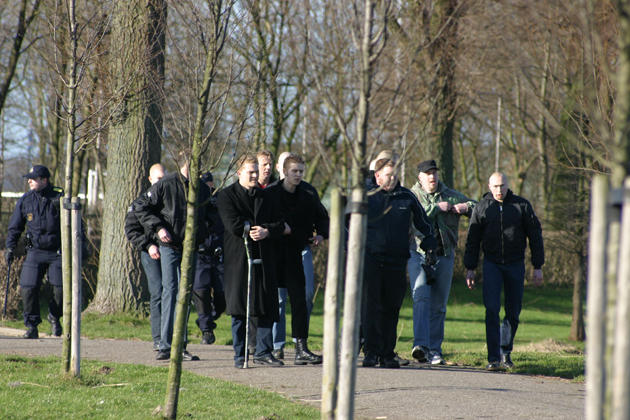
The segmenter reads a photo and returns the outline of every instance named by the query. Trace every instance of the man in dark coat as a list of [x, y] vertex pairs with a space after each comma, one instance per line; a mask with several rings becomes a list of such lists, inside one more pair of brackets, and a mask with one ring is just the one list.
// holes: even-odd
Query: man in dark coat
[[274, 322], [278, 320], [277, 284], [274, 249], [271, 241], [285, 233], [285, 223], [277, 207], [273, 196], [258, 186], [258, 163], [255, 157], [248, 155], [241, 157], [237, 165], [238, 181], [222, 190], [218, 196], [218, 204], [219, 214], [224, 225], [225, 267], [224, 283], [227, 307], [225, 312], [232, 317], [232, 327], [233, 345], [235, 352], [235, 367], [240, 368], [244, 365], [247, 306], [248, 274], [247, 255], [243, 236], [245, 220], [251, 224], [248, 240], [252, 259], [261, 259], [263, 264], [255, 264], [251, 283], [250, 308], [250, 315], [258, 317], [258, 329], [256, 351], [254, 355], [254, 363], [272, 366], [283, 366], [282, 362], [273, 357], [272, 327]]
[[377, 161], [373, 181], [374, 191], [368, 198], [368, 225], [365, 258], [362, 311], [361, 315], [365, 357], [361, 364], [365, 367], [374, 367], [380, 362], [380, 366], [386, 368], [400, 368], [395, 351], [397, 327], [400, 310], [407, 286], [406, 271], [407, 262], [410, 257], [409, 244], [410, 220], [423, 236], [420, 246], [426, 253], [426, 263], [433, 266], [436, 261], [436, 243], [430, 223], [422, 206], [413, 192], [401, 186], [396, 174], [394, 162], [386, 158]]
[[[533, 277], [533, 286], [539, 286], [542, 281], [542, 266], [544, 262], [544, 249], [541, 225], [529, 201], [512, 193], [508, 188], [508, 179], [503, 173], [495, 172], [489, 179], [489, 191], [473, 210], [467, 237], [464, 264], [467, 269], [466, 282], [471, 290], [475, 288], [475, 270], [478, 264], [480, 247], [484, 253], [483, 270], [483, 298], [486, 311], [485, 317], [488, 358], [487, 370], [494, 371], [504, 368], [510, 369], [514, 367], [511, 357], [514, 339], [519, 323], [519, 318], [522, 306], [525, 270], [525, 251], [528, 241], [531, 253], [531, 261], [534, 268]], [[500, 323], [501, 292], [504, 288], [504, 321]]]
[[[180, 169], [179, 173], [169, 174], [153, 186], [135, 202], [135, 212], [138, 218], [147, 231], [158, 237], [162, 276], [162, 300], [161, 339], [156, 360], [168, 360], [171, 356], [171, 351], [176, 305], [178, 295], [187, 218], [187, 192], [189, 188], [189, 166], [187, 154], [181, 152], [178, 158]], [[210, 201], [210, 190], [207, 185], [198, 179], [197, 215], [197, 229], [195, 243], [198, 246], [204, 242], [216, 217], [216, 209]], [[186, 349], [185, 339], [183, 356], [183, 360], [198, 360], [197, 356], [191, 355]], [[196, 258], [193, 258], [193, 268], [196, 264]]]
[[295, 365], [322, 364], [322, 357], [314, 354], [307, 347], [308, 330], [308, 318], [307, 301], [305, 287], [306, 283], [302, 258], [302, 252], [306, 244], [317, 246], [325, 239], [323, 235], [328, 235], [328, 226], [321, 232], [313, 233], [316, 229], [316, 213], [319, 209], [318, 204], [313, 195], [301, 186], [305, 168], [304, 158], [291, 154], [284, 159], [282, 171], [285, 176], [275, 184], [270, 185], [267, 189], [276, 199], [277, 204], [288, 226], [283, 236], [274, 241], [276, 256], [276, 265], [278, 276], [278, 286], [286, 288], [290, 299], [292, 312], [292, 334], [296, 342]]
[[8, 266], [12, 263], [16, 246], [22, 233], [26, 230], [27, 242], [27, 257], [23, 264], [20, 280], [20, 287], [23, 303], [24, 324], [28, 327], [28, 331], [22, 336], [27, 339], [39, 339], [38, 326], [42, 321], [40, 315], [39, 294], [44, 276], [48, 271], [48, 278], [53, 288], [53, 298], [50, 302], [48, 320], [51, 324], [53, 335], [59, 337], [62, 333], [62, 327], [59, 319], [63, 313], [62, 305], [63, 297], [62, 265], [61, 256], [60, 201], [63, 196], [63, 190], [53, 186], [50, 181], [51, 175], [47, 167], [35, 164], [30, 173], [23, 176], [28, 179], [30, 190], [18, 200], [8, 225], [8, 233], [6, 241], [5, 260]]

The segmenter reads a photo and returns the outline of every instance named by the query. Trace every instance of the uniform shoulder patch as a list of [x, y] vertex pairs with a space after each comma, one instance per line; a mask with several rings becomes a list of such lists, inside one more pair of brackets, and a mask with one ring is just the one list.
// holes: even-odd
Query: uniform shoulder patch
[[63, 193], [63, 189], [58, 187], [54, 187], [53, 190], [55, 192]]

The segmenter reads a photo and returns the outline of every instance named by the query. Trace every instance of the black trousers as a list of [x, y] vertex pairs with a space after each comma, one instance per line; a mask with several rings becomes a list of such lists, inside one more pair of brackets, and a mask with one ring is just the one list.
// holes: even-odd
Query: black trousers
[[406, 289], [406, 272], [405, 267], [386, 267], [367, 256], [365, 260], [361, 319], [365, 354], [371, 353], [381, 357], [395, 357], [395, 350], [399, 312], [403, 302]]
[[29, 249], [25, 260], [23, 264], [20, 280], [20, 286], [23, 304], [23, 310], [24, 324], [28, 327], [36, 327], [42, 322], [40, 312], [40, 306], [39, 301], [40, 291], [44, 276], [48, 271], [48, 278], [53, 287], [53, 298], [49, 303], [49, 311], [54, 317], [59, 318], [62, 316], [63, 312], [62, 304], [63, 300], [61, 255], [54, 251], [47, 251], [35, 249]]
[[308, 338], [308, 331], [309, 321], [305, 287], [306, 283], [302, 261], [301, 249], [297, 248], [293, 250], [283, 250], [275, 254], [277, 258], [276, 262], [278, 287], [286, 287], [291, 307], [291, 336], [295, 338]]

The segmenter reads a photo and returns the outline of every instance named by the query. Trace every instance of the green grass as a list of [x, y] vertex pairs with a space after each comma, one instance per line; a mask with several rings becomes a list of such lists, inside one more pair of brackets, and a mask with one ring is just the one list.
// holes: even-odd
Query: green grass
[[[525, 287], [523, 310], [512, 357], [516, 365], [514, 372], [528, 374], [554, 376], [583, 381], [584, 365], [584, 343], [568, 341], [572, 309], [572, 290], [568, 288], [545, 287], [541, 288]], [[462, 280], [456, 278], [453, 283], [448, 306], [443, 352], [446, 360], [459, 365], [481, 367], [486, 365], [484, 310], [481, 288], [471, 291], [466, 288]], [[82, 320], [82, 335], [91, 338], [108, 338], [151, 341], [149, 319], [126, 314], [108, 315], [86, 314]], [[399, 324], [399, 338], [396, 351], [403, 357], [410, 358], [413, 338], [412, 301], [408, 290], [401, 312]], [[321, 350], [323, 335], [323, 292], [319, 290], [310, 323], [309, 347], [316, 350]], [[228, 345], [232, 343], [230, 324], [231, 318], [224, 315], [217, 321], [218, 327], [215, 332], [218, 344]], [[195, 344], [201, 338], [199, 330], [195, 324], [196, 316], [193, 312], [189, 321], [189, 339]], [[16, 328], [24, 328], [19, 321], [6, 322], [0, 324]], [[40, 332], [50, 332], [49, 323], [43, 322]], [[288, 318], [287, 333], [290, 336], [290, 318]], [[286, 343], [289, 348], [293, 344], [289, 338]], [[42, 314], [48, 312], [42, 307]], [[290, 307], [286, 310], [290, 315]]]
[[[83, 360], [81, 379], [59, 373], [60, 361], [57, 357], [33, 358], [0, 355], [0, 418], [9, 420], [28, 419], [155, 419], [153, 412], [159, 406], [163, 406], [166, 391], [165, 380], [168, 368], [120, 364]], [[317, 409], [289, 401], [274, 393], [197, 375], [184, 371], [182, 375], [177, 418], [230, 419], [236, 420], [268, 418], [276, 420], [285, 419], [317, 419], [321, 416]]]

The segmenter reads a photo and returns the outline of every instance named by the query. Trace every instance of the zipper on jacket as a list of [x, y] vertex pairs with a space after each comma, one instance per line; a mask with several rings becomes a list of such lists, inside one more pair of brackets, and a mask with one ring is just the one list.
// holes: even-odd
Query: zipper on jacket
[[502, 263], [505, 264], [504, 257], [504, 241], [503, 222], [503, 208], [502, 203], [499, 204], [500, 208], [500, 212], [501, 230], [501, 239]]

